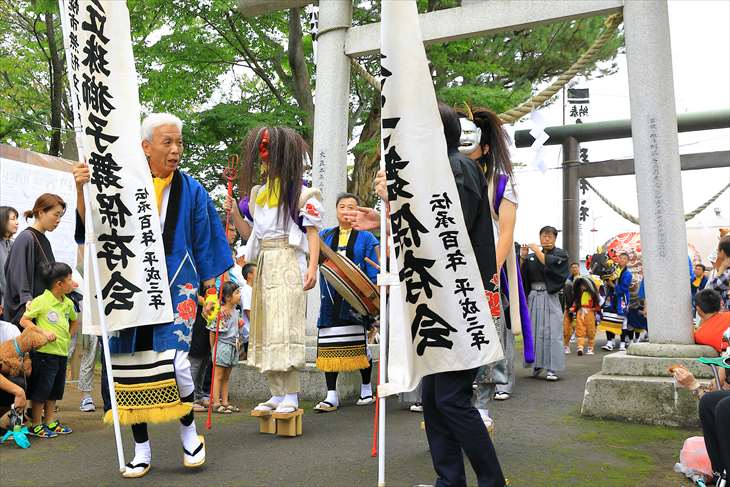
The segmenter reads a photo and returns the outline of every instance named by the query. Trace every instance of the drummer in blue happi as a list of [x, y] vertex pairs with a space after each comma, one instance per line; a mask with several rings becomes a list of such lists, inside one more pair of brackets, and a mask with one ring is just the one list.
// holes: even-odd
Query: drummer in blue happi
[[[315, 406], [315, 412], [332, 412], [339, 408], [340, 403], [336, 387], [339, 372], [360, 370], [362, 381], [360, 396], [356, 404], [362, 406], [374, 403], [373, 393], [371, 384], [372, 360], [367, 344], [367, 332], [373, 321], [371, 317], [357, 312], [325, 279], [320, 279], [321, 306], [318, 324], [317, 367], [324, 372], [327, 386], [327, 397]], [[323, 242], [334, 251], [346, 257], [363, 271], [371, 281], [375, 283], [378, 271], [377, 267], [379, 242], [371, 232], [354, 230], [351, 223], [346, 217], [347, 212], [356, 212], [361, 200], [356, 194], [342, 193], [336, 198], [336, 209], [338, 225], [321, 231], [320, 236]]]

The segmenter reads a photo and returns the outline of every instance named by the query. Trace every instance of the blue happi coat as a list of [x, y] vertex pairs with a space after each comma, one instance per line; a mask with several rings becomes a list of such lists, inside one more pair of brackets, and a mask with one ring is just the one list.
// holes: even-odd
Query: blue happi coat
[[[163, 231], [163, 238], [174, 318], [172, 322], [153, 325], [152, 338], [152, 348], [159, 352], [172, 349], [186, 351], [190, 350], [190, 342], [198, 304], [197, 300], [199, 283], [218, 276], [233, 266], [232, 254], [216, 209], [207, 192], [197, 180], [177, 170], [170, 184], [168, 202]], [[110, 337], [110, 352], [115, 353], [129, 353], [136, 350], [137, 327], [120, 331], [118, 337]], [[79, 231], [79, 222], [77, 222], [77, 238], [83, 242], [83, 230]]]
[[616, 281], [613, 290], [603, 308], [623, 316], [627, 315], [630, 298], [630, 288], [633, 277], [631, 272], [628, 268], [624, 268], [621, 272], [619, 277]]
[[[355, 312], [352, 308], [336, 291], [332, 286], [328, 285], [326, 279], [320, 278], [320, 291], [321, 299], [320, 314], [317, 325], [320, 328], [356, 324], [369, 325], [367, 318]], [[378, 270], [364, 261], [366, 257], [374, 262], [378, 262], [377, 248], [379, 244], [378, 240], [372, 233], [365, 231], [358, 231], [353, 229], [350, 235], [345, 255], [365, 273], [374, 284], [376, 282]], [[320, 236], [326, 245], [337, 251], [339, 236], [339, 226], [321, 230]]]

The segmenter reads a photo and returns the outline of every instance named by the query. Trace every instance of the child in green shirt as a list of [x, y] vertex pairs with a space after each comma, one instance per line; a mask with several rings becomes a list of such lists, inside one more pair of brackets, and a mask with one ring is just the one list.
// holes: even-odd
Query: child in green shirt
[[71, 428], [60, 423], [55, 416], [56, 401], [62, 399], [65, 385], [66, 370], [69, 345], [72, 336], [76, 334], [78, 326], [77, 314], [74, 309], [73, 303], [66, 295], [73, 291], [72, 269], [66, 264], [57, 262], [43, 266], [42, 275], [46, 284], [46, 291], [33, 299], [20, 321], [22, 328], [37, 327], [49, 338], [49, 343], [31, 353], [32, 371], [30, 378], [27, 397], [32, 401], [32, 419], [31, 434], [40, 438], [50, 438], [62, 434], [68, 434], [72, 432]]

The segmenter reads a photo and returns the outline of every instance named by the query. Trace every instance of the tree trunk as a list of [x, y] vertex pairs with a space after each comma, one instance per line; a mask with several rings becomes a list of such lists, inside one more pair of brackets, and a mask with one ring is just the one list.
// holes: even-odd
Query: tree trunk
[[303, 48], [303, 35], [300, 18], [300, 8], [294, 8], [289, 10], [288, 60], [291, 68], [292, 74], [294, 96], [300, 108], [304, 113], [304, 122], [307, 127], [307, 141], [311, 148], [314, 121], [314, 105], [310, 80], [310, 74], [308, 70]]
[[372, 103], [372, 109], [364, 125], [359, 140], [359, 145], [371, 141], [375, 142], [374, 149], [358, 151], [356, 148], [354, 166], [351, 179], [348, 185], [348, 191], [359, 196], [364, 206], [373, 207], [377, 201], [377, 196], [374, 191], [374, 178], [379, 168], [380, 154], [380, 145], [378, 140], [380, 136], [380, 93], [374, 93], [375, 98]]
[[55, 28], [53, 14], [49, 12], [45, 14], [46, 33], [51, 61], [50, 64], [50, 72], [51, 84], [50, 88], [51, 102], [51, 118], [50, 122], [52, 133], [48, 151], [50, 155], [59, 156], [61, 152], [61, 133], [62, 117], [63, 85], [64, 71], [57, 44], [55, 34]]

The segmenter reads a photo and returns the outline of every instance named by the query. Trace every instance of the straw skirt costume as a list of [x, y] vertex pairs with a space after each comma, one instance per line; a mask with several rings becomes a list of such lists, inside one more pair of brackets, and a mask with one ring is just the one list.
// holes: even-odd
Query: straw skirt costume
[[253, 187], [249, 203], [247, 219], [253, 218], [252, 225], [253, 230], [246, 248], [246, 260], [257, 263], [257, 271], [253, 286], [253, 295], [249, 341], [248, 361], [266, 375], [273, 397], [300, 392], [299, 369], [305, 366], [306, 303], [303, 282], [307, 267], [306, 254], [308, 250], [306, 227], [314, 227], [318, 229], [321, 225], [321, 196], [319, 190], [304, 188], [298, 204], [297, 221], [290, 216], [279, 218], [276, 198], [267, 196], [261, 197], [260, 192], [267, 192], [267, 187]]

